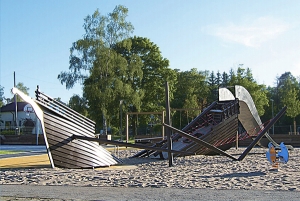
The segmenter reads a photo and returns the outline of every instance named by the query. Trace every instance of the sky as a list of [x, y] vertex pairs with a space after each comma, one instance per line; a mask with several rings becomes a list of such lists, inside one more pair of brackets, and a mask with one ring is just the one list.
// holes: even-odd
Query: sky
[[80, 84], [69, 90], [56, 78], [63, 71], [68, 71], [69, 65], [70, 48], [74, 42], [82, 38], [84, 31], [83, 26], [85, 17], [92, 14], [97, 8], [102, 15], [108, 15], [118, 4], [127, 7], [129, 11], [127, 19], [135, 27], [132, 35], [148, 38], [160, 48], [162, 56], [170, 61], [170, 68], [185, 71], [195, 68], [199, 71], [207, 70], [221, 73], [225, 72], [229, 73], [230, 69], [236, 70], [239, 65], [252, 70], [253, 76], [257, 83], [275, 87], [277, 77], [286, 72], [291, 72], [293, 76], [300, 77], [300, 0], [166, 0], [59, 0], [0, 0], [0, 84], [4, 89], [5, 98], [12, 97], [10, 91], [14, 84], [14, 71], [16, 76], [16, 83], [21, 82], [29, 89], [29, 96], [34, 97], [37, 84], [41, 91], [54, 98], [60, 97], [62, 101], [67, 102], [75, 94], [82, 95], [82, 89]]

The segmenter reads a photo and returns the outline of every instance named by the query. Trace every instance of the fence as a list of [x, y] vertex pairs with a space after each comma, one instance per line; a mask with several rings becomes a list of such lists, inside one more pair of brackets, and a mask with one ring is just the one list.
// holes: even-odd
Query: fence
[[21, 135], [32, 134], [36, 134], [35, 127], [21, 126], [23, 127], [9, 126], [10, 127], [5, 126], [1, 126], [0, 129], [0, 135]]
[[294, 131], [294, 126], [292, 125], [286, 125], [282, 126], [275, 126], [270, 128], [269, 133], [270, 134], [284, 134], [295, 135], [293, 134], [299, 135], [300, 131], [300, 125], [296, 125], [296, 134]]

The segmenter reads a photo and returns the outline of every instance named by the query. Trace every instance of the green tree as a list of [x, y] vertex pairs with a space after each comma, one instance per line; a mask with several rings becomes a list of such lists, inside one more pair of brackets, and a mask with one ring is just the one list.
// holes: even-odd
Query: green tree
[[4, 104], [3, 99], [4, 101], [4, 95], [3, 97], [4, 93], [4, 86], [3, 88], [0, 84], [0, 106], [1, 108]]
[[78, 95], [73, 95], [70, 99], [68, 105], [70, 108], [83, 115], [87, 117], [88, 115], [88, 111], [87, 102], [85, 98], [81, 97]]
[[214, 73], [214, 71], [212, 71], [209, 75], [207, 83], [208, 83], [209, 87], [211, 93], [210, 93], [208, 98], [209, 102], [213, 102], [213, 101], [217, 100], [218, 94], [218, 83], [216, 82], [220, 81], [216, 79], [218, 79]]
[[222, 81], [221, 85], [224, 87], [228, 86], [229, 78], [228, 74], [225, 72], [223, 72], [222, 75]]
[[300, 89], [299, 84], [293, 76], [288, 76], [284, 79], [280, 80], [279, 94], [279, 97], [281, 101], [284, 106], [287, 106], [287, 110], [286, 115], [292, 118], [293, 119], [294, 129], [294, 133], [296, 133], [296, 122], [295, 118], [300, 114], [300, 96], [299, 98]]
[[232, 86], [236, 85], [240, 85], [246, 88], [251, 95], [257, 109], [259, 115], [262, 116], [265, 112], [265, 107], [269, 105], [269, 100], [267, 96], [268, 91], [267, 90], [265, 85], [259, 85], [254, 79], [251, 70], [249, 69], [250, 68], [244, 69], [242, 65], [240, 65], [237, 70], [237, 71], [236, 75], [233, 70], [230, 73], [230, 78], [229, 85]]
[[142, 106], [144, 111], [160, 111], [164, 108], [165, 104], [165, 82], [168, 81], [170, 90], [170, 101], [173, 98], [174, 86], [176, 82], [176, 71], [169, 68], [169, 60], [162, 56], [158, 46], [146, 38], [140, 37], [133, 37], [132, 40], [132, 52], [138, 55], [141, 59], [143, 64], [142, 66], [143, 78], [141, 81], [141, 87], [145, 92], [143, 99], [143, 104]]
[[[140, 60], [133, 61], [128, 64], [125, 58], [121, 57], [121, 55], [111, 50], [111, 55], [114, 54], [113, 59], [109, 63], [109, 67], [107, 72], [100, 71], [98, 68], [92, 68], [90, 77], [85, 80], [84, 85], [84, 96], [89, 103], [89, 113], [93, 119], [105, 121], [106, 118], [110, 122], [118, 122], [119, 117], [117, 116], [119, 108], [120, 100], [125, 100], [124, 104], [132, 105], [139, 110], [141, 103], [141, 99], [143, 95], [143, 90], [136, 90], [132, 86], [132, 82], [134, 82], [134, 69], [139, 67], [140, 69], [141, 64]], [[103, 117], [99, 116], [99, 110], [103, 112]], [[103, 73], [106, 73], [110, 76], [103, 76]], [[98, 78], [102, 77], [102, 79]]]
[[[129, 108], [131, 112], [146, 111], [151, 111], [155, 112], [164, 110], [165, 100], [165, 82], [168, 81], [170, 90], [170, 100], [172, 100], [174, 88], [174, 84], [176, 83], [176, 71], [169, 68], [169, 61], [162, 56], [158, 46], [152, 42], [147, 38], [135, 36], [131, 38], [116, 45], [114, 49], [126, 59], [129, 67], [133, 60], [139, 60], [142, 62], [137, 66], [136, 64], [134, 68], [127, 68], [131, 70], [126, 73], [130, 76], [124, 77], [123, 81], [130, 85], [136, 92], [142, 92], [135, 96], [125, 97], [121, 98], [125, 100], [127, 107], [130, 106]], [[149, 115], [144, 115], [139, 117], [139, 122], [145, 124], [152, 120]], [[132, 124], [134, 126], [133, 130], [136, 131], [135, 127], [137, 124], [136, 118], [132, 118], [131, 126]], [[132, 97], [139, 101], [142, 105], [137, 105], [130, 97]], [[121, 43], [125, 42], [132, 45], [130, 46], [125, 46]]]
[[[106, 16], [101, 15], [97, 9], [91, 16], [89, 14], [85, 19], [84, 27], [85, 31], [85, 34], [83, 38], [73, 43], [71, 50], [69, 72], [61, 72], [58, 77], [62, 84], [66, 84], [66, 88], [68, 89], [73, 87], [75, 83], [79, 82], [83, 83], [83, 96], [88, 101], [89, 107], [89, 115], [99, 124], [102, 120], [104, 130], [107, 131], [107, 122], [110, 122], [114, 116], [114, 109], [117, 108], [115, 104], [119, 101], [123, 92], [127, 95], [135, 92], [129, 85], [122, 83], [122, 78], [126, 75], [127, 61], [112, 48], [118, 43], [129, 37], [129, 35], [133, 30], [131, 23], [126, 21], [128, 10], [125, 6], [116, 6], [112, 13], [110, 13]], [[130, 65], [138, 65], [139, 60], [136, 61], [133, 59]], [[127, 46], [128, 44], [124, 42], [122, 45]]]
[[222, 84], [221, 78], [221, 74], [218, 70], [217, 72], [216, 77], [216, 85], [218, 86]]
[[0, 123], [4, 122], [1, 120], [1, 108], [4, 104], [3, 99], [4, 101], [4, 95], [3, 97], [4, 93], [4, 86], [3, 88], [0, 84]]
[[[24, 93], [24, 94], [29, 95], [28, 90], [29, 92], [29, 88], [25, 86], [22, 82], [18, 82], [20, 83], [17, 83], [16, 88], [17, 88]], [[24, 100], [19, 97], [19, 96], [15, 96], [17, 97], [17, 102], [23, 102]], [[10, 102], [13, 102], [14, 101], [14, 97], [13, 96], [10, 100]]]
[[[126, 7], [118, 5], [120, 6], [116, 6], [112, 13], [110, 13], [106, 16], [101, 15], [97, 9], [92, 15], [88, 15], [84, 20], [84, 25], [85, 33], [83, 38], [73, 43], [70, 49], [70, 61], [69, 72], [64, 71], [59, 74], [58, 77], [62, 84], [65, 84], [67, 89], [71, 88], [78, 82], [82, 84], [89, 76], [91, 70], [96, 67], [102, 66], [101, 70], [107, 70], [110, 60], [114, 55], [112, 54], [111, 47], [115, 44], [127, 38], [129, 34], [133, 32], [133, 27], [130, 23], [126, 21], [128, 10]], [[108, 72], [106, 72], [102, 75], [101, 79], [108, 76]], [[106, 65], [102, 65], [101, 61], [104, 61]]]
[[229, 76], [228, 75], [230, 83], [229, 84], [235, 83], [236, 81], [236, 75], [233, 69], [230, 69]]
[[[176, 90], [174, 94], [174, 99], [171, 103], [171, 108], [183, 109], [182, 111], [178, 111], [174, 114], [173, 119], [174, 126], [182, 128], [182, 125], [186, 125], [189, 121], [197, 116], [205, 106], [207, 104], [209, 93], [210, 95], [210, 90], [206, 82], [206, 78], [208, 73], [207, 71], [202, 72], [198, 72], [196, 68], [194, 68], [189, 71], [178, 72], [178, 81], [175, 86]], [[189, 110], [191, 109], [195, 109], [200, 107], [200, 110]]]
[[164, 86], [166, 80], [167, 82], [168, 80], [171, 90], [176, 80], [176, 72], [169, 68], [169, 60], [168, 60], [162, 56], [158, 46], [146, 38], [140, 37], [134, 37], [127, 40], [131, 40], [131, 47], [128, 49], [120, 48], [118, 45], [115, 50], [119, 53], [130, 63], [138, 58], [142, 62], [141, 69], [133, 71], [127, 82], [130, 82], [131, 86], [136, 90], [143, 90], [145, 94], [144, 95], [142, 100], [143, 104], [141, 109], [144, 111], [161, 111], [165, 102], [165, 90]]
[[[267, 93], [266, 91], [267, 99], [269, 100], [269, 104], [265, 106], [265, 113], [261, 117], [262, 122], [265, 122], [273, 118], [276, 113], [277, 109], [276, 108], [276, 91], [276, 87], [274, 87], [268, 86], [266, 89]], [[281, 119], [284, 118], [283, 116]]]

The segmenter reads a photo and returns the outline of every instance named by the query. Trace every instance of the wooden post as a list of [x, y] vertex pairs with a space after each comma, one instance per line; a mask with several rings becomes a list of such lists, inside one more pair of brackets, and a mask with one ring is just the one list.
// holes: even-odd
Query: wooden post
[[126, 114], [126, 143], [128, 143], [129, 135], [128, 121], [128, 114]]
[[[165, 127], [167, 136], [168, 152], [169, 167], [172, 167], [173, 165], [173, 153], [171, 152], [172, 148], [171, 130], [167, 127]], [[167, 124], [171, 126], [170, 115], [170, 110], [169, 93], [169, 89], [168, 82], [166, 82], [165, 84], [165, 88], [166, 104], [166, 124]]]
[[238, 149], [238, 141], [239, 137], [238, 136], [238, 132], [237, 130], [236, 139], [236, 149]]
[[165, 114], [164, 116], [165, 112], [163, 111], [162, 111], [162, 115], [161, 119], [162, 123], [162, 141], [164, 138], [164, 125], [163, 127], [164, 122], [164, 118]]

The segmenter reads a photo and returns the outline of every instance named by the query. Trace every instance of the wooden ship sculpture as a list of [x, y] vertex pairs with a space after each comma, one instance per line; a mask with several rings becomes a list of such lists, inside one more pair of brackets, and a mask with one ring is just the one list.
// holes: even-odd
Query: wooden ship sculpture
[[[25, 94], [17, 88], [12, 88], [12, 93], [19, 95], [23, 100], [31, 105], [37, 117], [40, 121], [45, 141], [46, 148], [50, 162], [52, 167], [79, 169], [88, 168], [106, 167], [123, 163], [121, 159], [118, 158], [102, 147], [99, 143], [138, 148], [143, 149], [147, 149], [161, 151], [166, 151], [166, 149], [155, 147], [151, 147], [135, 144], [121, 142], [96, 138], [95, 131], [95, 123], [91, 120], [71, 109], [64, 104], [39, 91], [39, 86], [36, 91], [36, 99], [33, 99]], [[175, 150], [171, 150], [172, 153], [183, 153]]]
[[19, 95], [23, 100], [31, 104], [39, 120], [40, 120], [49, 159], [52, 167], [69, 168], [91, 168], [115, 165], [122, 162], [122, 161], [113, 155], [101, 146], [99, 146], [99, 143], [77, 139], [75, 140], [71, 137], [75, 134], [80, 136], [84, 136], [92, 138], [95, 138], [95, 123], [89, 119], [69, 108], [62, 103], [40, 92], [38, 88], [36, 91], [36, 100], [32, 99], [16, 88], [12, 88], [12, 92]]
[[[66, 105], [54, 99], [39, 91], [38, 87], [36, 91], [36, 99], [32, 99], [16, 88], [11, 89], [13, 93], [18, 95], [32, 106], [37, 116], [40, 121], [50, 162], [52, 167], [69, 168], [88, 168], [105, 167], [115, 165], [123, 162], [104, 148], [99, 144], [109, 144], [119, 146], [145, 149], [131, 157], [148, 157], [164, 159], [169, 158], [170, 163], [170, 155], [177, 157], [198, 154], [220, 154], [235, 160], [242, 160], [268, 131], [286, 111], [286, 107], [281, 110], [273, 119], [265, 125], [261, 124], [255, 106], [251, 97], [247, 90], [240, 86], [235, 86], [236, 93], [236, 97], [226, 88], [219, 89], [219, 100], [214, 102], [190, 123], [181, 130], [175, 128], [168, 124], [163, 123], [164, 127], [173, 131], [174, 134], [150, 146], [96, 138], [95, 131], [95, 122], [87, 118], [66, 106]], [[253, 138], [252, 142], [241, 155], [238, 159], [225, 152], [232, 146], [234, 142], [246, 139], [247, 138]], [[237, 133], [240, 123], [246, 131]], [[276, 142], [272, 143], [277, 146]]]
[[[172, 149], [185, 153], [184, 155], [180, 154], [174, 154], [175, 157], [187, 155], [186, 152], [202, 155], [220, 154], [236, 160], [243, 160], [245, 157], [255, 145], [259, 144], [260, 139], [265, 135], [275, 146], [279, 146], [268, 134], [267, 132], [286, 111], [286, 107], [281, 110], [273, 119], [264, 125], [261, 121], [251, 95], [249, 93], [244, 87], [236, 85], [234, 88], [235, 90], [235, 96], [226, 88], [219, 88], [219, 99], [209, 106], [190, 123], [181, 130], [179, 130], [169, 125], [163, 124], [172, 130], [173, 134], [171, 139], [172, 143]], [[250, 138], [254, 140], [251, 143], [238, 159], [226, 153], [226, 150], [234, 146], [235, 142], [244, 140]], [[134, 157], [168, 158], [168, 152], [162, 152], [143, 150], [133, 156]], [[155, 145], [164, 148], [168, 147], [167, 141], [166, 139], [159, 142]], [[286, 146], [291, 149], [291, 146]]]

